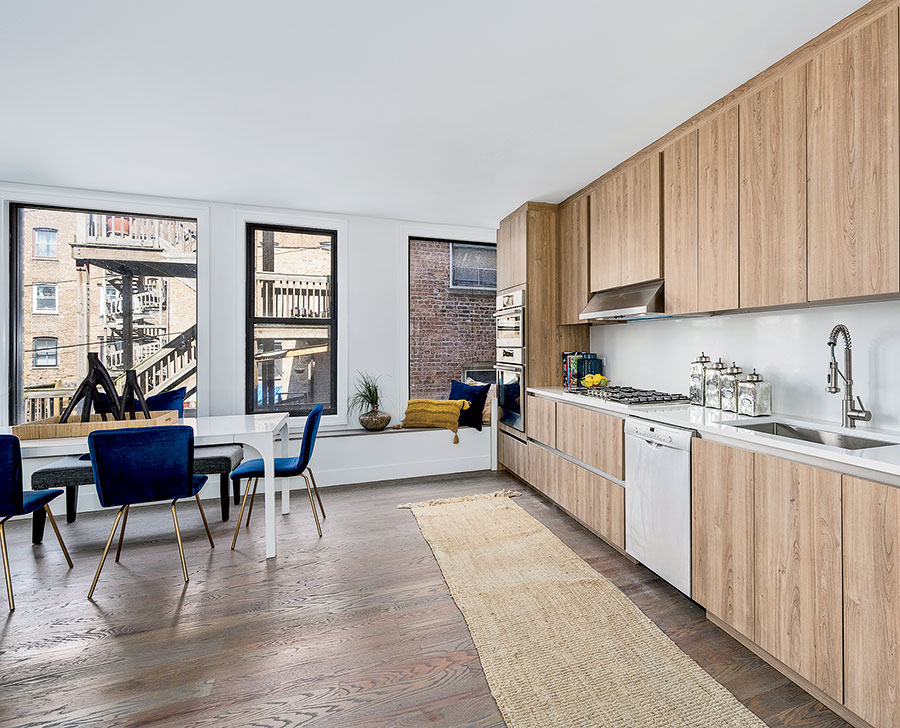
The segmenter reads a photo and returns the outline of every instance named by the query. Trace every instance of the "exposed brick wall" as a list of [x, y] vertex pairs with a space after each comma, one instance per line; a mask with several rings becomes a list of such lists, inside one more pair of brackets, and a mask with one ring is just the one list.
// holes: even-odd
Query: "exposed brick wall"
[[493, 315], [495, 304], [494, 291], [480, 292], [450, 290], [450, 243], [442, 241], [410, 240], [410, 397], [444, 399], [448, 396], [451, 379], [459, 379], [463, 366], [479, 362], [493, 362], [495, 355], [495, 335]]

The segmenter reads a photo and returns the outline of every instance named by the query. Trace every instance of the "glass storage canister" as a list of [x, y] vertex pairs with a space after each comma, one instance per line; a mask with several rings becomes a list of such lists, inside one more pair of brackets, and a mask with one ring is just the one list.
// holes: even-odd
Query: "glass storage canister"
[[742, 369], [733, 362], [732, 365], [721, 373], [719, 386], [721, 395], [721, 409], [725, 411], [738, 412], [738, 384], [742, 378]]
[[705, 406], [711, 408], [721, 408], [721, 396], [720, 383], [721, 375], [726, 366], [720, 357], [717, 362], [707, 367], [705, 371], [705, 381], [704, 392]]
[[711, 358], [702, 352], [695, 361], [691, 363], [690, 372], [690, 383], [689, 394], [691, 404], [698, 405], [703, 405], [705, 401], [704, 396], [705, 369]]
[[763, 380], [762, 376], [754, 370], [745, 380], [738, 383], [738, 410], [739, 414], [750, 416], [766, 416], [772, 414], [772, 394], [771, 383]]

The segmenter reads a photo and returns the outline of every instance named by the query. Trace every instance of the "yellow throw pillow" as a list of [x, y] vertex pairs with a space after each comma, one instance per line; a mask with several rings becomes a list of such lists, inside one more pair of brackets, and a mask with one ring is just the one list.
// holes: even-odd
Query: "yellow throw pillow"
[[465, 400], [444, 400], [410, 399], [408, 405], [401, 427], [408, 428], [422, 427], [427, 428], [445, 428], [451, 430], [454, 434], [454, 444], [459, 444], [459, 438], [457, 433], [460, 412], [469, 408], [469, 402]]

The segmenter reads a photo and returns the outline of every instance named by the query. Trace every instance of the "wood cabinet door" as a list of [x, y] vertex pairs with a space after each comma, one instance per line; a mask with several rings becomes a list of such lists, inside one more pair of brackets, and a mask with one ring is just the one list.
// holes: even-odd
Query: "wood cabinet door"
[[556, 401], [528, 394], [526, 401], [526, 430], [528, 437], [551, 447], [556, 448]]
[[589, 199], [589, 247], [590, 291], [599, 291], [622, 286], [622, 250], [623, 246], [625, 205], [624, 194], [624, 178], [622, 174], [617, 174], [600, 182], [592, 192]]
[[712, 614], [742, 634], [754, 638], [754, 490], [753, 453], [695, 437], [692, 447], [692, 597]]
[[844, 674], [844, 705], [876, 728], [897, 728], [900, 724], [900, 568], [900, 489], [844, 475], [843, 482]]
[[[697, 311], [733, 310], [739, 308], [738, 181], [738, 109], [734, 106], [719, 113], [698, 128], [697, 154], [698, 158], [698, 212], [697, 225], [698, 247], [698, 296]], [[666, 258], [666, 288], [669, 288], [669, 262]], [[664, 229], [664, 240], [667, 251], [669, 246], [668, 230]]]
[[665, 295], [665, 313], [693, 313], [698, 311], [698, 185], [698, 134], [694, 131], [678, 139], [663, 150], [663, 216]]
[[740, 182], [739, 198], [740, 302], [741, 309], [803, 302], [807, 301], [806, 118], [806, 68], [802, 67], [790, 72], [739, 103], [739, 160]]
[[527, 252], [527, 232], [528, 222], [526, 209], [522, 209], [512, 216], [509, 222], [509, 247], [510, 251], [509, 262], [509, 268], [510, 286], [525, 286], [527, 278], [526, 270]]
[[624, 221], [619, 224], [624, 227], [624, 233], [620, 239], [621, 251], [621, 286], [662, 278], [662, 254], [660, 208], [660, 156], [655, 151], [623, 171]]
[[624, 550], [625, 534], [625, 488], [593, 472], [576, 465], [576, 500], [572, 510], [573, 514], [592, 530], [619, 548]]
[[525, 443], [504, 432], [498, 432], [498, 462], [516, 475], [524, 480], [528, 481], [528, 462], [527, 447]]
[[624, 421], [619, 418], [599, 412], [557, 401], [557, 449], [575, 459], [620, 480], [624, 480]]
[[559, 324], [581, 324], [579, 316], [589, 299], [589, 198], [585, 195], [559, 208], [559, 218], [558, 263], [559, 277], [558, 286]]
[[546, 448], [534, 442], [529, 442], [527, 446], [528, 456], [528, 475], [527, 482], [553, 501], [558, 501], [559, 497], [557, 482], [557, 462], [558, 456]]
[[897, 292], [900, 287], [900, 118], [898, 103], [898, 13], [896, 8], [823, 51], [808, 64], [808, 112], [809, 300], [825, 300]]
[[754, 457], [755, 587], [755, 643], [839, 702], [843, 697], [841, 476], [833, 472], [757, 453]]
[[497, 254], [497, 291], [502, 290], [509, 287], [510, 274], [509, 271], [509, 259], [510, 251], [508, 245], [508, 234], [509, 232], [508, 225], [502, 220], [496, 234]]

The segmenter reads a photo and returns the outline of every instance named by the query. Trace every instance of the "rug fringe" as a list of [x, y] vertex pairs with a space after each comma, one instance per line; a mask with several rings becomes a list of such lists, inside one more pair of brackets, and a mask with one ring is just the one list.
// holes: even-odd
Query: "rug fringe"
[[398, 509], [408, 509], [472, 501], [508, 497], [510, 498], [520, 496], [522, 491], [507, 489], [502, 489], [491, 493], [484, 493], [458, 497], [439, 499], [434, 499], [427, 501], [415, 503], [409, 503], [398, 505]]

